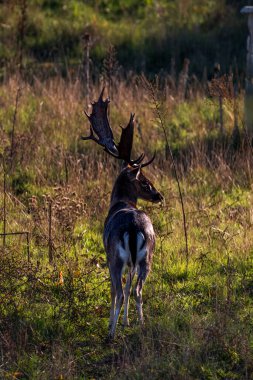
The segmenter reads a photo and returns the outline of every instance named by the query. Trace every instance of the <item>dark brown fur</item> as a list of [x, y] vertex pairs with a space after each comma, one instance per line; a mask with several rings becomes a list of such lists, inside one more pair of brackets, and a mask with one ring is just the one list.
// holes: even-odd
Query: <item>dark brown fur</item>
[[[158, 202], [163, 199], [162, 195], [157, 191], [153, 185], [143, 174], [139, 168], [134, 168], [127, 167], [121, 172], [116, 181], [112, 192], [110, 209], [105, 222], [103, 238], [105, 248], [107, 255], [107, 260], [110, 272], [112, 303], [109, 328], [110, 330], [109, 334], [112, 339], [114, 336], [117, 322], [121, 308], [125, 298], [124, 324], [128, 324], [128, 302], [131, 285], [136, 268], [138, 269], [138, 276], [134, 293], [138, 310], [140, 322], [143, 322], [142, 307], [142, 288], [146, 278], [151, 268], [152, 257], [155, 245], [155, 236], [151, 221], [147, 215], [142, 211], [137, 209], [136, 205], [138, 197], [153, 202]], [[121, 280], [124, 264], [129, 265], [129, 273], [124, 294]], [[138, 255], [137, 248], [138, 237], [143, 240], [139, 247], [139, 251], [145, 250], [144, 255], [138, 262], [137, 259]], [[120, 249], [123, 249], [123, 254], [127, 254], [128, 247], [130, 252], [131, 260], [128, 258], [126, 264], [122, 258]], [[125, 245], [125, 238], [128, 238], [128, 246]], [[115, 308], [115, 298], [116, 300], [116, 311]]]

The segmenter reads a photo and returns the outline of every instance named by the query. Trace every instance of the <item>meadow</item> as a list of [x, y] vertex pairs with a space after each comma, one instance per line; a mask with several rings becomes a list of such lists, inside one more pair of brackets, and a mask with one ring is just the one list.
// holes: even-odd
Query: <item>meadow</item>
[[[130, 304], [131, 327], [123, 329], [119, 325], [115, 342], [110, 344], [106, 341], [109, 310], [109, 279], [102, 239], [103, 222], [107, 213], [112, 185], [120, 168], [119, 164], [91, 142], [82, 142], [79, 137], [88, 133], [88, 123], [83, 112], [84, 105], [88, 109], [81, 92], [82, 82], [77, 78], [55, 77], [42, 82], [35, 78], [31, 84], [12, 76], [1, 85], [1, 110], [0, 114], [2, 166], [1, 175], [1, 230], [7, 233], [20, 232], [25, 234], [2, 236], [0, 285], [1, 347], [0, 378], [41, 379], [149, 378], [192, 379], [251, 379], [253, 370], [252, 353], [252, 225], [253, 221], [252, 196], [252, 152], [243, 129], [243, 92], [236, 97], [237, 108], [233, 97], [223, 99], [224, 130], [222, 134], [219, 122], [219, 100], [205, 93], [202, 85], [183, 96], [179, 87], [160, 90], [162, 78], [157, 78], [154, 84], [135, 76], [115, 83], [110, 109], [111, 125], [117, 137], [120, 130], [119, 125], [126, 125], [131, 111], [136, 113], [134, 155], [144, 151], [149, 157], [156, 148], [157, 154], [155, 163], [145, 171], [165, 197], [165, 205], [151, 205], [141, 201], [139, 206], [148, 212], [153, 222], [157, 236], [157, 243], [152, 272], [144, 288], [144, 313], [146, 321], [144, 329], [139, 327], [134, 302]], [[166, 152], [165, 134], [170, 142], [182, 190], [187, 221], [188, 249], [186, 253], [180, 201], [172, 163]], [[101, 90], [101, 83], [96, 83], [92, 89], [91, 97], [95, 99]]]
[[[28, 3], [22, 0], [18, 5], [14, 2], [0, 4], [0, 23], [4, 30], [0, 47], [0, 379], [68, 380], [73, 379], [131, 379], [212, 380], [253, 379], [253, 279], [253, 204], [253, 163], [252, 148], [244, 124], [244, 58], [239, 41], [244, 41], [246, 30], [236, 16], [240, 2], [207, 0], [192, 2], [158, 2], [164, 12], [157, 12], [150, 28], [150, 15], [155, 6], [153, 1], [96, 1], [96, 7], [89, 1], [32, 0]], [[152, 269], [143, 290], [145, 326], [139, 326], [134, 300], [130, 299], [130, 326], [124, 329], [119, 322], [114, 342], [107, 341], [110, 300], [110, 281], [102, 239], [103, 226], [108, 210], [112, 186], [120, 170], [120, 163], [108, 156], [98, 145], [79, 139], [89, 133], [89, 123], [83, 111], [91, 112], [91, 100], [96, 100], [104, 85], [106, 96], [110, 96], [109, 119], [116, 141], [120, 136], [120, 126], [126, 126], [131, 112], [135, 113], [135, 127], [133, 157], [138, 157], [143, 151], [149, 159], [156, 150], [156, 160], [144, 172], [166, 199], [163, 204], [150, 204], [140, 201], [137, 206], [149, 213], [156, 233], [156, 247]], [[92, 40], [89, 84], [86, 77], [87, 63], [84, 59], [83, 31], [89, 32]], [[219, 57], [224, 65], [218, 73], [211, 73], [219, 44]], [[237, 37], [237, 43], [227, 43], [231, 36]], [[131, 19], [135, 28], [131, 32], [128, 26]], [[185, 213], [185, 225], [182, 212], [182, 199]], [[176, 37], [169, 33], [175, 29]]]

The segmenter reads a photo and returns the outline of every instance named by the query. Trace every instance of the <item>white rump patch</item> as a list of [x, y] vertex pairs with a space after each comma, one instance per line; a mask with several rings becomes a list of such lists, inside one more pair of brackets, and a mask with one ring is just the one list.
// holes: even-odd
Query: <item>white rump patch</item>
[[[137, 252], [136, 263], [139, 263], [146, 255], [147, 251], [146, 247], [145, 238], [144, 236], [140, 231], [137, 236]], [[141, 249], [142, 245], [144, 247]]]
[[[124, 264], [124, 267], [130, 260], [131, 262], [131, 253], [129, 247], [129, 233], [125, 232], [123, 236], [124, 244], [124, 249], [120, 242], [118, 245], [118, 249], [119, 255]], [[136, 260], [136, 265], [142, 260], [146, 257], [147, 249], [144, 236], [140, 231], [137, 235]]]
[[118, 244], [119, 254], [119, 255], [122, 260], [125, 266], [125, 263], [126, 265], [130, 258], [130, 257], [129, 242], [129, 235], [126, 231], [123, 236], [124, 243], [125, 249], [123, 247], [120, 242], [119, 246]]

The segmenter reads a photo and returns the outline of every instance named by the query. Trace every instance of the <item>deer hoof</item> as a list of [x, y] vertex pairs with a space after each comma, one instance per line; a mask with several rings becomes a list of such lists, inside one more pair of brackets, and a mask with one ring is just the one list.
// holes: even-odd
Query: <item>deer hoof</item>
[[123, 328], [131, 326], [130, 325], [129, 320], [124, 321], [126, 320], [124, 320], [122, 326], [123, 324]]
[[108, 344], [113, 343], [114, 339], [114, 336], [109, 333], [105, 339], [105, 343]]

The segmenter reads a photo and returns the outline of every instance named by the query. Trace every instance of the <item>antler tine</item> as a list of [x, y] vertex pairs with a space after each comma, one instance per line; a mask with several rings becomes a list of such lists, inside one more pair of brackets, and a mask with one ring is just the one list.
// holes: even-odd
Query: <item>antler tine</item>
[[140, 165], [140, 164], [143, 160], [145, 158], [145, 154], [143, 152], [137, 159], [133, 160], [131, 160], [131, 166], [136, 166]]
[[131, 114], [130, 117], [128, 124], [125, 128], [122, 127], [120, 140], [118, 146], [117, 146], [119, 154], [119, 155], [125, 162], [130, 163], [131, 161], [131, 154], [133, 142], [134, 126], [134, 114]]
[[101, 144], [104, 148], [104, 151], [113, 157], [117, 159], [122, 159], [120, 156], [113, 153], [106, 147]]
[[[137, 159], [133, 160], [126, 161], [125, 158], [120, 155], [118, 155], [118, 156], [114, 154], [105, 147], [104, 148], [104, 149], [108, 154], [117, 159], [123, 160], [127, 162], [126, 163], [133, 167], [137, 167], [143, 160], [145, 156], [145, 155], [143, 152]], [[84, 139], [88, 139], [90, 138], [86, 138]], [[102, 145], [101, 143], [100, 145]]]
[[133, 167], [136, 167], [140, 165], [140, 164], [143, 160], [145, 156], [145, 155], [143, 152], [136, 160], [132, 160], [126, 161], [125, 158], [120, 155], [118, 156], [109, 151], [105, 146], [104, 149], [108, 154], [117, 159], [123, 160], [128, 164]]
[[153, 156], [149, 161], [145, 163], [140, 165], [141, 168], [143, 168], [151, 164], [154, 160], [156, 156], [156, 150]]
[[[90, 127], [90, 135], [88, 136], [81, 136], [80, 138], [83, 140], [92, 140], [96, 142], [98, 144], [102, 146], [104, 145], [102, 144], [101, 143], [95, 136], [93, 132], [93, 130], [91, 126]], [[88, 114], [87, 116], [89, 117]]]
[[117, 147], [119, 155], [116, 155], [106, 149], [105, 150], [112, 156], [118, 159], [121, 159], [131, 166], [134, 167], [138, 166], [143, 160], [145, 156], [146, 155], [142, 153], [137, 159], [133, 160], [131, 160], [131, 154], [133, 142], [134, 126], [134, 118], [135, 114], [131, 113], [128, 125], [125, 128], [121, 127], [122, 129], [120, 141]]
[[[103, 100], [104, 91], [105, 89], [105, 85], [102, 89], [102, 90], [99, 97], [98, 101], [101, 100]], [[108, 99], [107, 99], [108, 101], [110, 100]]]

